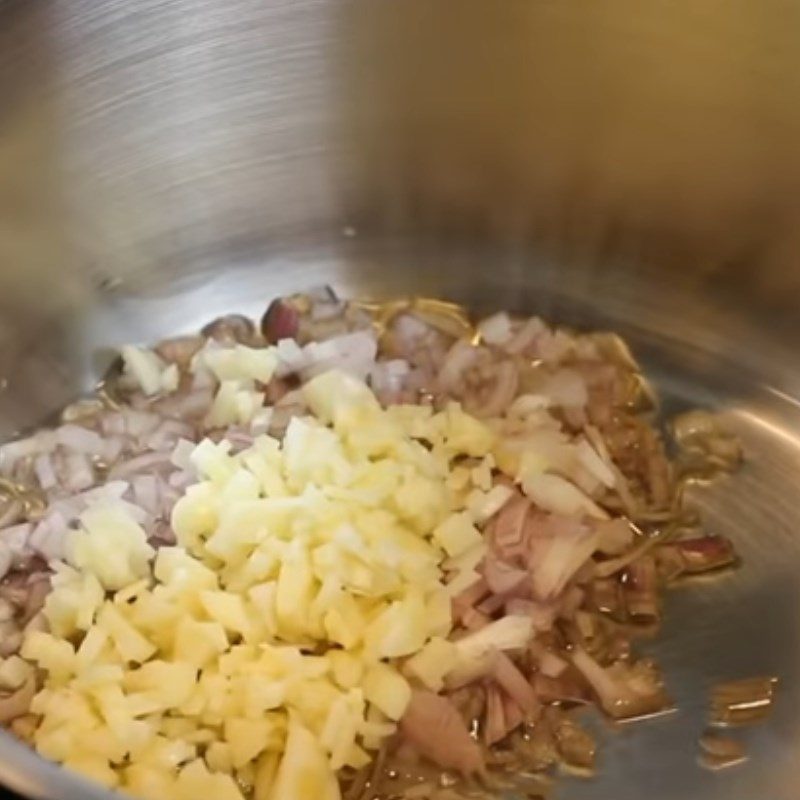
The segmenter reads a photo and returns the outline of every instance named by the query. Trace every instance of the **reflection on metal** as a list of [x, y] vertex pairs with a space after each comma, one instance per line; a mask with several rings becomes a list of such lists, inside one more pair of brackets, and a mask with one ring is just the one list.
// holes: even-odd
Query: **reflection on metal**
[[724, 736], [715, 732], [707, 732], [698, 740], [701, 752], [698, 758], [698, 763], [705, 768], [716, 771], [741, 764], [748, 758], [743, 746], [740, 742], [728, 736]]
[[800, 451], [800, 430], [797, 426], [773, 419], [763, 413], [753, 412], [746, 409], [736, 409], [733, 413], [749, 426], [756, 426], [764, 430], [769, 436], [777, 438], [792, 448]]
[[712, 689], [710, 723], [717, 726], [733, 726], [746, 725], [764, 721], [772, 711], [778, 679], [774, 677], [766, 676], [717, 683]]

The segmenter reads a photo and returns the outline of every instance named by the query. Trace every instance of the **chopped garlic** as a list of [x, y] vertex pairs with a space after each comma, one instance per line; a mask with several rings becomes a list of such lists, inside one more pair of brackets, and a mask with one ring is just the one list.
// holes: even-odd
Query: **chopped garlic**
[[278, 364], [278, 357], [274, 348], [252, 348], [239, 344], [232, 347], [221, 347], [215, 342], [210, 342], [195, 355], [192, 362], [192, 370], [196, 372], [203, 368], [209, 369], [220, 382], [231, 381], [239, 383], [257, 381], [265, 385], [270, 381]]
[[168, 366], [158, 355], [149, 349], [128, 345], [120, 348], [126, 374], [135, 380], [140, 389], [147, 395], [154, 395], [160, 392], [168, 392], [173, 391], [177, 388], [179, 375], [176, 365]]
[[439, 525], [433, 532], [434, 539], [440, 544], [450, 557], [458, 556], [481, 544], [482, 536], [472, 522], [470, 514], [462, 512], [450, 516]]
[[69, 535], [67, 543], [68, 561], [77, 568], [96, 576], [106, 590], [118, 590], [149, 574], [149, 561], [155, 551], [147, 542], [147, 537], [143, 528], [132, 520], [121, 503], [109, 503], [92, 507], [80, 516], [81, 528]]
[[432, 639], [416, 654], [405, 662], [404, 671], [420, 681], [428, 688], [436, 692], [440, 691], [444, 684], [444, 678], [455, 666], [458, 660], [457, 650], [454, 644], [440, 637]]
[[209, 428], [226, 427], [239, 424], [243, 425], [251, 422], [263, 407], [264, 397], [263, 393], [245, 388], [240, 388], [239, 382], [226, 380], [222, 382], [216, 394], [211, 408], [203, 423]]
[[[257, 800], [338, 799], [337, 769], [364, 767], [402, 716], [410, 697], [409, 676], [432, 688], [440, 685], [457, 652], [445, 640], [451, 629], [451, 585], [444, 585], [444, 562], [461, 570], [455, 581], [471, 579], [486, 546], [474, 523], [503, 498], [490, 490], [477, 511], [466, 508], [470, 487], [486, 487], [493, 463], [487, 456], [495, 435], [454, 404], [440, 414], [410, 406], [383, 410], [365, 384], [343, 373], [329, 372], [309, 381], [301, 391], [315, 417], [292, 420], [282, 443], [262, 434], [246, 451], [234, 455], [228, 442], [181, 445], [173, 459], [198, 477], [174, 506], [171, 523], [179, 542], [154, 554], [124, 503], [90, 506], [70, 542], [69, 564], [57, 565], [45, 611], [53, 634], [28, 633], [21, 654], [48, 675], [32, 707], [41, 720], [33, 739], [40, 752], [125, 792], [167, 800], [207, 797], [241, 800], [239, 785], [252, 785]], [[224, 425], [251, 415], [242, 403], [272, 368], [270, 350], [209, 348], [197, 360], [196, 369], [210, 369], [221, 382], [213, 412]], [[463, 470], [464, 482], [456, 489], [450, 480], [457, 458], [484, 458], [477, 470]], [[19, 680], [15, 664], [0, 664], [0, 680]]]
[[410, 699], [411, 690], [407, 682], [397, 670], [387, 664], [379, 662], [370, 668], [364, 678], [363, 685], [365, 698], [372, 703], [391, 720], [398, 720], [402, 715]]

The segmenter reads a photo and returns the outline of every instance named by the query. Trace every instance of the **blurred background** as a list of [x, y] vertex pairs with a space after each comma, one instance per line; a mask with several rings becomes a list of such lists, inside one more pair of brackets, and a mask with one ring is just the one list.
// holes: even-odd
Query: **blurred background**
[[[614, 291], [614, 263], [627, 262], [626, 285], [644, 270], [701, 298], [696, 313], [728, 313], [735, 304], [762, 317], [764, 305], [774, 306], [768, 325], [795, 334], [800, 244], [800, 71], [796, 51], [800, 6], [788, 0], [680, 2], [506, 0], [502, 3], [437, 0], [393, 2], [336, 2], [332, 0], [174, 0], [37, 2], [2, 0], [0, 32], [0, 300], [6, 327], [19, 315], [44, 322], [45, 307], [95, 303], [98, 288], [150, 293], [198, 271], [266, 261], [316, 245], [354, 253], [342, 231], [358, 236], [358, 248], [394, 237], [494, 247], [494, 258], [528, 262], [526, 281], [574, 292]], [[26, 370], [6, 346], [4, 375]]]
[[[800, 6], [787, 0], [682, 2], [505, 2], [493, 6], [471, 0], [385, 3], [297, 0], [286, 2], [176, 0], [37, 2], [3, 0], [0, 51], [0, 214], [3, 278], [10, 278], [9, 264], [41, 265], [47, 285], [58, 260], [112, 273], [168, 269], [172, 262], [270, 254], [293, 238], [321, 239], [346, 224], [374, 234], [440, 232], [515, 246], [534, 244], [556, 257], [600, 261], [618, 257], [661, 263], [679, 280], [696, 282], [714, 295], [745, 284], [751, 292], [771, 292], [778, 283], [796, 290], [800, 197], [800, 73], [795, 52]], [[56, 234], [69, 239], [52, 253]]]

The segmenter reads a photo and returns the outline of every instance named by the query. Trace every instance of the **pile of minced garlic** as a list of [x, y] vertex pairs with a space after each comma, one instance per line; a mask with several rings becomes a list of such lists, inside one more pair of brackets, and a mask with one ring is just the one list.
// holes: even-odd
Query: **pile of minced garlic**
[[109, 786], [151, 800], [241, 800], [325, 800], [338, 797], [337, 769], [366, 765], [402, 716], [410, 696], [409, 680], [437, 692], [457, 656], [446, 638], [451, 629], [450, 597], [476, 580], [475, 568], [486, 551], [478, 527], [507, 500], [512, 490], [491, 484], [493, 433], [454, 404], [437, 413], [424, 406], [381, 407], [365, 384], [336, 370], [316, 377], [301, 389], [312, 416], [293, 419], [282, 442], [263, 434], [245, 451], [233, 454], [230, 443], [205, 440], [190, 451], [175, 452], [174, 461], [197, 477], [173, 509], [172, 524], [178, 544], [154, 550], [123, 500], [105, 500], [87, 509], [70, 538], [66, 563], [57, 564], [45, 610], [49, 632], [30, 631], [15, 663], [2, 666], [22, 681], [26, 662], [39, 668], [45, 680], [30, 709], [39, 719], [31, 740], [40, 753]]

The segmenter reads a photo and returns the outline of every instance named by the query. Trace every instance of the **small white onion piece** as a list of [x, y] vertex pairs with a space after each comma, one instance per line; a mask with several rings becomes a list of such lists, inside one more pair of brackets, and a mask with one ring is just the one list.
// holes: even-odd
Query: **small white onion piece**
[[509, 340], [512, 335], [512, 325], [511, 320], [508, 314], [504, 312], [499, 312], [481, 321], [477, 327], [483, 341], [492, 345], [500, 345]]

